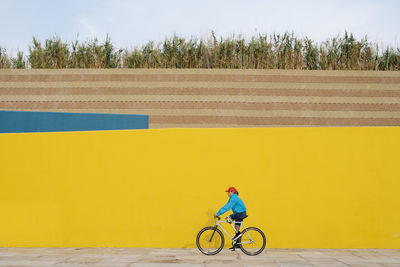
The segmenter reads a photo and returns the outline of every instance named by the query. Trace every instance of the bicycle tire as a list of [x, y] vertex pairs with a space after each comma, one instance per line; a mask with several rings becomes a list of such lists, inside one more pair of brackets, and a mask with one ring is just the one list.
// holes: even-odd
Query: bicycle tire
[[[238, 242], [243, 253], [244, 253], [250, 256], [254, 256], [259, 254], [265, 249], [266, 243], [266, 239], [264, 233], [259, 229], [255, 227], [249, 227], [245, 229], [243, 234], [238, 240]], [[248, 233], [250, 233], [250, 231], [254, 231], [258, 232], [261, 236], [263, 241], [263, 243], [259, 250], [254, 251], [256, 252], [251, 252], [244, 247], [243, 246], [241, 243], [242, 242], [242, 238]], [[251, 236], [249, 235], [248, 235], [249, 237]]]
[[[217, 229], [214, 227], [205, 227], [199, 232], [197, 236], [196, 241], [197, 246], [200, 251], [201, 252], [206, 255], [215, 255], [217, 254], [223, 249], [224, 245], [224, 237], [222, 233], [219, 229]], [[206, 231], [214, 231], [215, 229], [215, 231], [214, 235], [218, 234], [220, 237], [221, 241], [219, 245], [216, 249], [215, 251], [206, 251], [205, 248], [201, 247], [200, 243], [201, 237], [202, 235], [206, 233]], [[214, 238], [213, 236], [212, 238]], [[210, 242], [211, 244], [211, 241]]]

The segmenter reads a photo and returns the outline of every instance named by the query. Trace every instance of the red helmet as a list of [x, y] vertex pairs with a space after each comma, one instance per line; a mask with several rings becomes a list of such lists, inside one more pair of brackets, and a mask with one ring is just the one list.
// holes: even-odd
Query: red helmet
[[231, 192], [236, 193], [237, 191], [235, 187], [229, 187], [227, 191], [226, 189], [226, 192]]

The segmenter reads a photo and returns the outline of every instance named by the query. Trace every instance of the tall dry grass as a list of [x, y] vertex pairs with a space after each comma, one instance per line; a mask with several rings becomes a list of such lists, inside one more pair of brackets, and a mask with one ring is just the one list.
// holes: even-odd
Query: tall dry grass
[[277, 69], [340, 70], [400, 70], [400, 48], [386, 47], [382, 49], [376, 44], [368, 41], [367, 37], [357, 40], [353, 34], [345, 32], [342, 36], [331, 37], [320, 43], [306, 37], [300, 38], [289, 32], [281, 34], [260, 34], [247, 39], [240, 35], [224, 38], [216, 36], [213, 31], [207, 39], [192, 38], [188, 39], [175, 35], [159, 43], [150, 41], [141, 47], [130, 50], [126, 49], [116, 49], [108, 35], [103, 43], [96, 39], [84, 42], [74, 41], [70, 43], [63, 41], [57, 36], [44, 40], [43, 45], [40, 40], [34, 37], [27, 56], [19, 52], [16, 58], [10, 58], [4, 49], [0, 48], [0, 68], [221, 68], [244, 69]]
[[0, 45], [0, 68], [10, 68], [11, 66], [11, 61], [9, 57], [5, 48], [2, 48]]

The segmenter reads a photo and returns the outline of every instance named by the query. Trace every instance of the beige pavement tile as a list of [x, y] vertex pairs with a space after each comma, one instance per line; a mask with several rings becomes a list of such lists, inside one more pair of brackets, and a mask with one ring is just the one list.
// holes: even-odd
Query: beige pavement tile
[[242, 266], [247, 267], [278, 267], [280, 266], [276, 263], [272, 263], [256, 264], [248, 264], [246, 263]]
[[348, 267], [349, 265], [335, 260], [331, 260], [329, 261], [310, 261], [310, 265], [311, 264], [315, 266], [328, 267]]
[[154, 249], [148, 248], [139, 248], [141, 249], [135, 248], [119, 248], [114, 250], [112, 249], [106, 250], [109, 251], [109, 252], [114, 254], [125, 255], [145, 255], [149, 254], [154, 251]]
[[152, 260], [146, 259], [142, 259], [137, 262], [140, 263], [157, 263], [161, 265], [164, 264], [204, 264], [200, 261], [190, 261], [174, 258], [156, 258]]
[[322, 253], [324, 252], [316, 251], [300, 251], [295, 254], [302, 256], [303, 257], [326, 257], [326, 254]]
[[378, 255], [380, 256], [375, 256], [371, 255], [373, 256], [363, 256], [361, 257], [364, 263], [365, 262], [383, 263], [399, 263], [400, 265], [400, 257], [396, 256], [386, 256]]
[[132, 255], [128, 257], [121, 257], [117, 255], [115, 257], [111, 257], [105, 258], [95, 263], [98, 264], [105, 264], [110, 263], [108, 264], [122, 263], [127, 264], [141, 261], [141, 256], [136, 255]]
[[380, 254], [378, 251], [374, 250], [359, 250], [355, 251], [353, 251], [352, 250], [351, 255], [362, 257], [367, 256], [371, 257], [372, 256], [376, 257], [383, 256], [385, 255]]
[[14, 252], [4, 252], [0, 251], [0, 258], [3, 257], [11, 257], [16, 255], [18, 253]]
[[135, 263], [132, 265], [129, 266], [136, 267], [202, 267], [205, 265], [199, 264], [182, 264], [164, 263]]
[[242, 257], [240, 258], [240, 262], [252, 264], [270, 263], [275, 263], [277, 262], [276, 259], [271, 259], [255, 256], [249, 256], [247, 257]]
[[267, 249], [263, 251], [265, 252], [265, 253], [273, 255], [295, 255], [299, 253], [304, 252], [304, 250], [296, 249]]
[[203, 264], [207, 266], [216, 265], [233, 265], [238, 264], [238, 261], [230, 261], [214, 260], [206, 260], [208, 261], [199, 262], [199, 264]]
[[361, 257], [358, 259], [348, 259], [338, 258], [338, 260], [353, 266], [354, 265], [359, 265], [372, 266], [386, 264], [396, 264], [400, 267], [400, 258], [384, 257], [380, 256], [382, 257]]
[[38, 256], [40, 255], [32, 255], [20, 254], [16, 254], [16, 255], [0, 257], [0, 263], [4, 261], [21, 260], [31, 261], [35, 261], [38, 260]]
[[332, 257], [304, 257], [304, 259], [308, 262], [328, 262], [326, 263], [333, 262], [341, 262], [336, 259]]
[[[357, 263], [355, 264], [350, 264], [351, 267], [381, 267], [384, 265], [372, 263]], [[397, 266], [399, 266], [398, 264]]]
[[206, 264], [203, 266], [208, 267], [221, 267], [219, 266], [224, 267], [242, 267], [245, 265], [241, 264], [232, 264], [234, 263], [230, 264], [218, 264], [214, 263], [216, 264]]
[[53, 266], [58, 267], [87, 267], [91, 266], [91, 264], [75, 263], [69, 263], [61, 262], [63, 263], [58, 263], [55, 265]]
[[312, 266], [312, 264], [303, 258], [299, 257], [295, 258], [291, 257], [278, 257], [274, 259], [278, 265], [282, 267], [283, 266], [288, 266], [286, 267], [293, 266]]
[[320, 250], [316, 250], [319, 251], [325, 255], [342, 256], [348, 256], [353, 254], [354, 250], [340, 249], [322, 249]]
[[91, 257], [85, 257], [84, 255], [80, 255], [78, 256], [69, 258], [61, 262], [64, 263], [74, 263], [89, 264], [93, 264], [98, 262], [102, 260], [102, 258], [98, 257], [99, 258]]
[[239, 258], [237, 257], [243, 256], [238, 253], [234, 253], [230, 252], [231, 253], [224, 253], [222, 252], [218, 254], [213, 256], [209, 256], [201, 254], [198, 255], [199, 259], [206, 261], [211, 260], [216, 260], [235, 261]]
[[363, 258], [358, 256], [350, 255], [338, 255], [340, 256], [335, 256], [334, 258], [339, 261], [342, 262], [349, 264], [360, 262], [364, 261], [363, 260]]
[[304, 263], [308, 262], [307, 260], [301, 257], [287, 257], [281, 256], [279, 257], [274, 257], [273, 259], [278, 262], [291, 262], [300, 263]]
[[284, 262], [279, 262], [278, 265], [280, 267], [314, 267], [316, 266], [309, 263], [300, 263]]
[[400, 255], [400, 249], [375, 249], [377, 250], [373, 250], [379, 254], [386, 255]]
[[[43, 255], [54, 254], [69, 255], [88, 254], [89, 254], [88, 250], [83, 249], [79, 248], [52, 248], [43, 251], [37, 254]], [[29, 250], [24, 253], [35, 254], [35, 252], [29, 251]]]
[[40, 266], [53, 266], [59, 262], [57, 261], [43, 261], [25, 260], [21, 260], [15, 259], [17, 260], [0, 261], [0, 266]]
[[129, 263], [125, 263], [118, 262], [114, 263], [96, 263], [89, 266], [98, 267], [126, 267], [133, 266]]

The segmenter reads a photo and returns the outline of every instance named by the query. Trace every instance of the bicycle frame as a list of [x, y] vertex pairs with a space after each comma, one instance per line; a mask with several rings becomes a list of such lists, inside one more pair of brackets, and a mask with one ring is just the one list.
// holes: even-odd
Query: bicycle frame
[[[235, 232], [236, 232], [236, 230], [233, 224], [236, 224], [231, 221], [224, 221], [218, 220], [215, 227], [218, 228], [218, 227], [221, 228], [224, 233], [229, 237], [231, 241], [233, 241], [231, 236], [228, 233], [222, 226], [221, 223], [226, 223], [230, 224]], [[238, 243], [239, 244], [253, 243], [254, 242], [250, 236], [250, 235], [246, 230], [246, 233], [249, 237], [250, 241]], [[239, 231], [243, 230], [241, 229], [246, 229], [244, 225], [243, 220], [240, 224]]]

